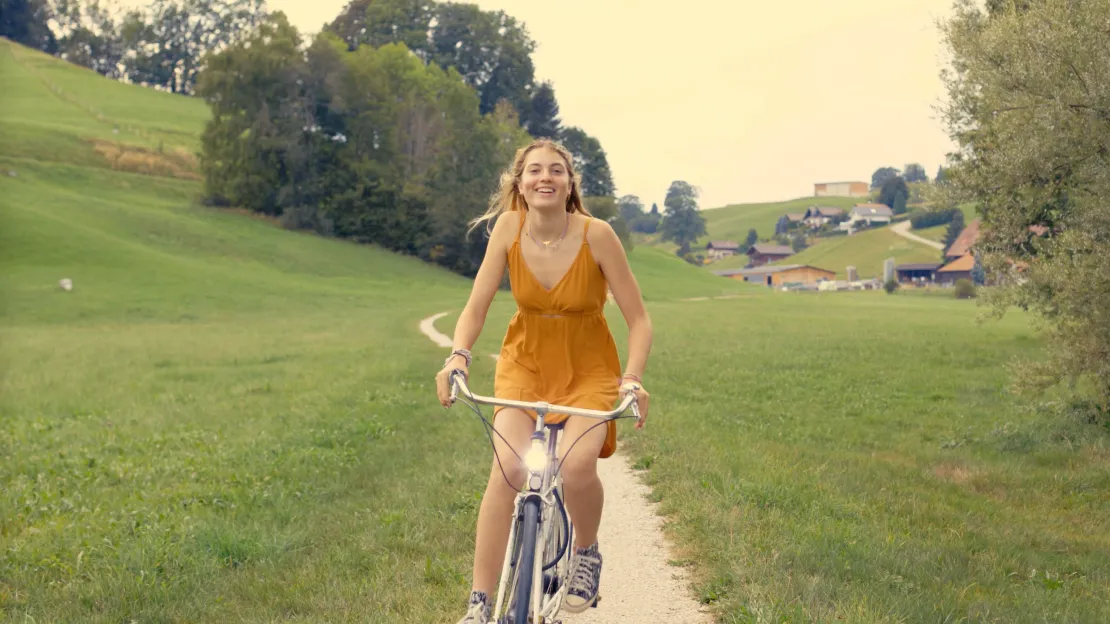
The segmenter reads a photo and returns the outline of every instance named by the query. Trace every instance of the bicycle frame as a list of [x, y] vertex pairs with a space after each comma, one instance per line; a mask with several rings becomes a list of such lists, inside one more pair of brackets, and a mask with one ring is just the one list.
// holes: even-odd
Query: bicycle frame
[[[556, 527], [554, 513], [558, 510], [555, 501], [556, 491], [561, 492], [561, 475], [558, 470], [559, 465], [558, 446], [561, 439], [562, 427], [545, 424], [545, 417], [552, 413], [606, 420], [615, 418], [631, 408], [635, 417], [640, 417], [633, 393], [627, 394], [615, 410], [603, 411], [556, 405], [543, 402], [524, 402], [477, 395], [470, 391], [464, 373], [455, 370], [451, 375], [452, 386], [451, 397], [452, 404], [460, 392], [467, 398], [477, 404], [532, 410], [536, 413], [535, 430], [531, 437], [530, 449], [523, 458], [528, 478], [514, 501], [513, 519], [517, 518], [526, 501], [536, 497], [540, 502], [540, 530], [536, 540], [533, 564], [530, 604], [530, 621], [550, 621], [558, 612], [569, 585], [563, 577], [556, 593], [545, 602], [543, 588], [544, 548]], [[501, 613], [509, 583], [517, 524], [514, 520], [511, 525], [493, 613]], [[567, 551], [574, 547], [570, 542], [573, 534], [571, 529], [565, 537], [568, 541]], [[565, 570], [557, 574], [566, 574]]]

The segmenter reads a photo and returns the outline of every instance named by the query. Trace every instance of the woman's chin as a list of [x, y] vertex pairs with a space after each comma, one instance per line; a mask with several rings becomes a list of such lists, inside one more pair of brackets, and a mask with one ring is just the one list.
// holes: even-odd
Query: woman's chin
[[544, 197], [535, 197], [532, 202], [529, 203], [529, 207], [536, 210], [544, 212], [555, 212], [561, 210], [563, 206], [563, 202], [555, 197], [550, 198]]

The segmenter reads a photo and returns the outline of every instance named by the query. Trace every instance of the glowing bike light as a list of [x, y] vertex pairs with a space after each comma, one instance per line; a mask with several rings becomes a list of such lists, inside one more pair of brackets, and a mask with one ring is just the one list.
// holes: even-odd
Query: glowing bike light
[[524, 463], [529, 470], [534, 473], [541, 473], [544, 469], [547, 462], [546, 454], [542, 446], [535, 442], [532, 447], [526, 454], [524, 458]]

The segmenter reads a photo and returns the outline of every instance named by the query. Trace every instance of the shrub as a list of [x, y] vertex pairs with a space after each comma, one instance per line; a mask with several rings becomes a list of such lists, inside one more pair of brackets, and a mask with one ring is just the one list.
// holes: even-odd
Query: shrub
[[973, 283], [967, 279], [959, 279], [955, 285], [955, 295], [957, 299], [961, 299], [976, 298], [976, 289]]
[[901, 286], [895, 279], [891, 279], [884, 284], [884, 289], [888, 294], [892, 294]]
[[950, 208], [950, 209], [920, 212], [913, 215], [910, 219], [913, 229], [922, 229], [950, 223], [955, 217], [956, 213], [963, 213], [957, 208]]

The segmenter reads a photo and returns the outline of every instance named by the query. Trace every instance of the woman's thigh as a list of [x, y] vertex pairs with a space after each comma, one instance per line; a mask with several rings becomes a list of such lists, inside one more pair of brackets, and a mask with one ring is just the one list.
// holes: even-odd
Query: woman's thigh
[[513, 408], [502, 408], [495, 416], [493, 426], [495, 431], [492, 435], [495, 454], [491, 466], [491, 480], [503, 480], [508, 477], [513, 489], [518, 490], [524, 484], [525, 472], [522, 460], [530, 446], [530, 438], [535, 429], [535, 421], [524, 411]]
[[571, 416], [566, 421], [560, 442], [560, 455], [564, 480], [587, 476], [596, 472], [596, 463], [608, 432], [608, 424], [596, 419], [577, 416]]

